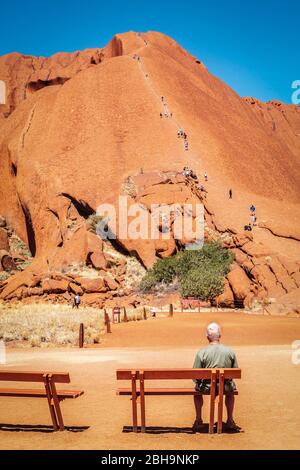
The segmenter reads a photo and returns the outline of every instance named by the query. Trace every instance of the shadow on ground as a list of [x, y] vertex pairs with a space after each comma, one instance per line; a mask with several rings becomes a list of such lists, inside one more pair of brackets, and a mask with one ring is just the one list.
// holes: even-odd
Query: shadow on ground
[[[146, 427], [145, 433], [148, 434], [198, 434], [208, 434], [209, 428], [209, 424], [204, 424], [195, 432], [192, 427]], [[223, 423], [222, 432], [224, 434], [235, 434], [245, 432], [240, 428], [235, 430], [227, 428], [225, 423]], [[129, 433], [134, 432], [132, 426], [123, 426], [123, 433]], [[137, 427], [137, 433], [141, 433], [141, 427]], [[216, 423], [214, 427], [214, 432], [216, 432]]]
[[[51, 433], [58, 432], [54, 430], [52, 426], [44, 425], [36, 425], [14, 424], [10, 424], [0, 423], [0, 431], [17, 432], [32, 432]], [[88, 427], [90, 426], [65, 426], [65, 431], [73, 432], [74, 433], [78, 432], [82, 432], [90, 428]]]

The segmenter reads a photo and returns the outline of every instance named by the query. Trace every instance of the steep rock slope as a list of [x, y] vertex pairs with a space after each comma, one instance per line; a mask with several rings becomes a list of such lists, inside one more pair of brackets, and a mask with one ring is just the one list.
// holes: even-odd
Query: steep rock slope
[[[73, 263], [85, 263], [88, 250], [86, 219], [104, 202], [116, 203], [126, 181], [140, 173], [179, 172], [187, 164], [201, 177], [208, 172], [206, 211], [208, 223], [216, 232], [242, 235], [244, 225], [249, 221], [249, 205], [256, 204], [259, 226], [253, 233], [254, 242], [260, 245], [264, 257], [275, 253], [291, 262], [295, 273], [300, 259], [300, 230], [298, 221], [300, 214], [300, 108], [273, 102], [265, 104], [251, 98], [242, 99], [224, 83], [210, 74], [204, 65], [169, 38], [160, 33], [130, 33], [115, 36], [107, 47], [74, 54], [59, 54], [49, 59], [29, 58], [14, 54], [0, 58], [0, 78], [8, 84], [8, 106], [0, 106], [3, 116], [0, 122], [0, 189], [1, 213], [21, 237], [26, 240], [35, 258], [26, 276], [49, 270], [58, 270]], [[148, 267], [159, 253], [154, 244], [130, 241], [129, 251], [137, 253], [140, 260]], [[24, 273], [16, 275], [4, 288], [2, 296], [10, 295], [23, 283]], [[180, 127], [187, 133], [187, 139], [177, 138]], [[229, 187], [233, 190], [233, 200], [228, 199]], [[276, 292], [277, 298], [289, 291]], [[266, 266], [267, 260], [261, 259], [260, 265]], [[264, 286], [265, 296], [272, 296]], [[281, 271], [281, 276], [291, 275]]]

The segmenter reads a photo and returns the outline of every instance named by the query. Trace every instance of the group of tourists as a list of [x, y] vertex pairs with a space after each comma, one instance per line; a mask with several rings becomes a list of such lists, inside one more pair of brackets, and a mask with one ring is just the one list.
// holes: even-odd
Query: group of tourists
[[257, 220], [256, 211], [256, 207], [252, 204], [250, 207], [250, 213], [251, 221], [247, 224], [244, 226], [244, 230], [247, 231], [252, 231], [253, 227], [257, 226]]
[[187, 178], [191, 178], [195, 180], [198, 180], [197, 176], [193, 171], [192, 169], [187, 166], [186, 165], [183, 169], [183, 173], [182, 171], [183, 176]]

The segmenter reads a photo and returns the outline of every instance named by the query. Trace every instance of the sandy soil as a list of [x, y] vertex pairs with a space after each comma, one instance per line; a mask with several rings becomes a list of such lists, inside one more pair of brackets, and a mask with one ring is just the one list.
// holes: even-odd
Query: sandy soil
[[[161, 318], [113, 326], [113, 333], [106, 336], [104, 342], [100, 347], [81, 350], [8, 350], [7, 369], [70, 371], [72, 382], [70, 388], [84, 389], [86, 395], [76, 400], [62, 403], [65, 424], [73, 427], [61, 433], [52, 433], [46, 401], [42, 400], [1, 398], [0, 449], [255, 449], [296, 449], [300, 447], [300, 366], [292, 363], [292, 342], [300, 338], [300, 320], [292, 318], [261, 317], [235, 313], [177, 314], [173, 319]], [[115, 375], [116, 368], [143, 367], [191, 367], [196, 350], [205, 344], [204, 327], [211, 320], [218, 320], [223, 327], [223, 342], [232, 346], [236, 351], [243, 376], [242, 380], [238, 381], [239, 395], [236, 399], [235, 419], [242, 428], [241, 434], [192, 434], [191, 428], [194, 418], [193, 404], [191, 397], [149, 397], [146, 402], [148, 431], [145, 435], [123, 432], [123, 426], [131, 426], [130, 400], [126, 397], [118, 397], [115, 393], [117, 386]], [[208, 419], [208, 400], [205, 401], [204, 420]]]

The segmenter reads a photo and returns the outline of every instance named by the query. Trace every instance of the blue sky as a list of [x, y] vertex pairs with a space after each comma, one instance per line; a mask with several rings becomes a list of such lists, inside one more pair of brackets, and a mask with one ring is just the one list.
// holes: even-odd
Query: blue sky
[[242, 96], [251, 95], [263, 100], [278, 99], [290, 104], [292, 95], [291, 83], [295, 80], [300, 80], [300, 43], [299, 39], [300, 5], [299, 0], [142, 0], [42, 0], [12, 0], [0, 6], [0, 55], [15, 51], [27, 54], [48, 56], [59, 51], [71, 51], [92, 47], [103, 47], [114, 34], [130, 30], [141, 31], [155, 30], [160, 31], [172, 37], [206, 64], [209, 70], [223, 80]]

